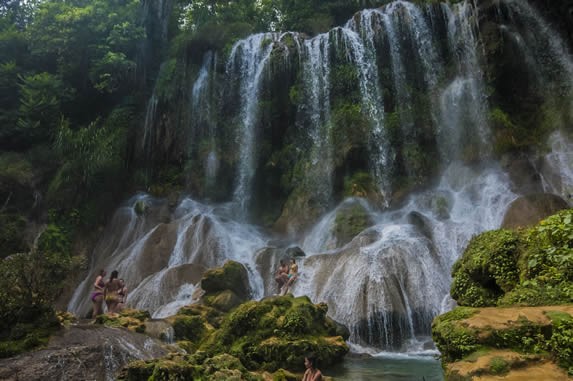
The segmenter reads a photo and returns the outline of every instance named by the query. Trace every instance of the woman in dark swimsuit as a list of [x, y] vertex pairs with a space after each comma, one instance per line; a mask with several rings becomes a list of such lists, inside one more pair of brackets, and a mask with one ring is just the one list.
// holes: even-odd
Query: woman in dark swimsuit
[[114, 270], [111, 274], [109, 280], [106, 284], [104, 290], [104, 297], [106, 304], [108, 313], [111, 314], [118, 312], [117, 307], [121, 300], [121, 296], [118, 294], [121, 288], [121, 284], [118, 278], [118, 271]]
[[94, 283], [94, 289], [91, 294], [91, 298], [93, 305], [93, 313], [92, 317], [94, 318], [99, 315], [102, 314], [103, 310], [104, 291], [105, 285], [104, 278], [106, 274], [105, 270], [101, 269]]

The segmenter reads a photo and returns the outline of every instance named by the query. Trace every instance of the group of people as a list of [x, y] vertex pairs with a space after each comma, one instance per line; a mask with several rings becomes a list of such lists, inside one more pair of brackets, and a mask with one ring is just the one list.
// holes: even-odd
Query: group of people
[[279, 267], [275, 275], [275, 280], [278, 286], [278, 295], [285, 295], [288, 291], [290, 287], [298, 277], [298, 266], [294, 258], [290, 258], [290, 267], [284, 260], [280, 260]]
[[103, 314], [103, 302], [105, 301], [108, 313], [118, 313], [124, 308], [127, 296], [127, 288], [123, 279], [118, 278], [118, 270], [113, 270], [107, 282], [104, 279], [106, 275], [106, 271], [102, 269], [96, 278], [94, 284], [94, 289], [91, 295], [91, 299], [93, 304], [93, 317]]

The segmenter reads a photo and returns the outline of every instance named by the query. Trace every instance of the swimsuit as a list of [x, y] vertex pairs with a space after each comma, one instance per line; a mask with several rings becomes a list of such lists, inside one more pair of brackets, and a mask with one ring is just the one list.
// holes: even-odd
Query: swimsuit
[[91, 300], [94, 302], [96, 302], [95, 298], [96, 299], [99, 296], [103, 295], [103, 292], [99, 291], [96, 291], [92, 292], [91, 296]]

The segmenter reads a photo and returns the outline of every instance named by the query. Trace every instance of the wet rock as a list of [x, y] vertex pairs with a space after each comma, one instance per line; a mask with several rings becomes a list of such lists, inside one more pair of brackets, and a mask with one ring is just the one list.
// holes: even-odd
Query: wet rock
[[116, 379], [117, 375], [121, 368], [131, 361], [138, 360], [148, 360], [166, 355], [168, 353], [159, 342], [147, 336], [122, 329], [110, 328], [94, 325], [80, 325], [68, 327], [64, 329], [50, 340], [47, 348], [23, 354], [12, 358], [0, 360], [0, 379], [10, 381], [25, 380], [29, 381], [42, 380], [102, 380]]
[[536, 224], [543, 219], [555, 213], [560, 210], [568, 208], [568, 204], [560, 197], [554, 194], [542, 193], [537, 193], [519, 197], [510, 204], [505, 214], [502, 224], [502, 228], [512, 229], [520, 227], [528, 227]]
[[306, 255], [304, 251], [299, 247], [298, 246], [294, 246], [292, 247], [288, 247], [285, 251], [285, 253], [288, 258], [305, 257]]

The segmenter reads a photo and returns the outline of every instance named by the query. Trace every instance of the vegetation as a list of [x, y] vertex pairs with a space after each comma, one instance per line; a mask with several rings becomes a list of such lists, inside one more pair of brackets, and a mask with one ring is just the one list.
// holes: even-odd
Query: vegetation
[[[518, 362], [495, 356], [489, 360], [488, 369], [479, 371], [494, 375], [506, 373], [515, 367], [523, 366], [524, 362], [550, 358], [569, 373], [573, 374], [572, 358], [573, 344], [573, 320], [571, 314], [555, 305], [569, 305], [573, 299], [572, 257], [573, 233], [573, 209], [567, 209], [549, 217], [530, 229], [516, 231], [500, 230], [485, 232], [473, 238], [462, 256], [453, 267], [452, 297], [462, 306], [436, 318], [432, 325], [433, 338], [446, 363], [461, 361], [471, 361], [470, 356], [484, 356], [487, 350], [493, 348], [507, 350], [517, 353]], [[518, 319], [505, 322], [499, 317], [493, 327], [486, 318], [486, 323], [479, 323], [479, 316], [496, 314], [492, 309], [477, 309], [485, 306], [501, 306], [500, 311], [513, 308], [520, 310]], [[538, 311], [516, 306], [549, 306], [539, 307], [548, 319], [528, 318], [529, 314]]]
[[460, 305], [478, 307], [500, 305], [541, 305], [570, 303], [573, 298], [573, 256], [571, 248], [573, 244], [573, 208], [560, 212], [542, 221], [536, 226], [530, 229], [519, 231], [499, 230], [482, 233], [471, 240], [463, 255], [453, 267], [452, 297], [457, 300]]
[[[187, 354], [176, 353], [162, 359], [133, 362], [124, 369], [120, 378], [124, 380], [148, 379], [159, 380], [182, 379], [186, 380], [209, 379], [226, 379], [231, 376], [241, 380], [261, 380], [260, 371], [275, 372], [273, 378], [279, 380], [294, 379], [291, 371], [299, 372], [305, 369], [303, 363], [305, 353], [316, 352], [323, 366], [333, 365], [349, 351], [345, 341], [349, 335], [348, 331], [326, 316], [327, 308], [325, 304], [313, 305], [307, 297], [295, 298], [291, 295], [269, 298], [259, 301], [245, 301], [228, 309], [221, 309], [211, 300], [232, 290], [241, 296], [248, 289], [240, 286], [242, 282], [233, 283], [245, 270], [239, 263], [229, 261], [221, 268], [210, 270], [201, 281], [207, 288], [202, 304], [195, 304], [184, 307], [174, 316], [169, 318], [177, 345], [185, 350]], [[110, 325], [133, 325], [128, 318], [135, 315], [132, 311], [128, 316], [123, 313], [116, 317], [103, 319]]]

